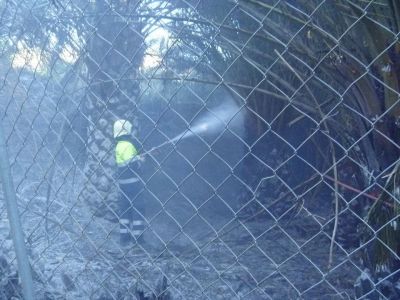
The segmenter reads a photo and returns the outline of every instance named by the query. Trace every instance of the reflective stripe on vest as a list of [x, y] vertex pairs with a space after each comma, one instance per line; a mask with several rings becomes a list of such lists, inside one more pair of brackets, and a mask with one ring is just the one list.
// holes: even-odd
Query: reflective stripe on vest
[[132, 178], [123, 179], [119, 179], [116, 181], [120, 184], [129, 184], [134, 183], [139, 181], [139, 179], [134, 177]]
[[120, 219], [119, 222], [121, 225], [128, 225], [130, 223], [129, 220], [130, 219]]
[[132, 226], [140, 226], [144, 225], [144, 221], [139, 220], [135, 220], [131, 222]]
[[116, 146], [115, 151], [115, 156], [116, 162], [118, 166], [125, 165], [126, 165], [137, 155], [137, 151], [133, 144], [131, 142], [127, 141], [119, 141]]

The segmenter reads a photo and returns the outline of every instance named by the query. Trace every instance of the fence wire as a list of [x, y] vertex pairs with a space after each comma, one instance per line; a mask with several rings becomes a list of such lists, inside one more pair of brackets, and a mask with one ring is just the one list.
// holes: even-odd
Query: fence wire
[[[400, 83], [400, 3], [396, 0], [226, 0], [222, 1], [104, 0], [79, 1], [75, 0], [0, 0], [0, 87], [2, 122], [5, 133], [21, 221], [32, 270], [36, 299], [400, 299], [399, 157], [400, 129], [399, 87]], [[22, 299], [22, 291], [4, 198], [0, 203], [0, 299]], [[136, 147], [140, 160], [136, 160], [123, 169], [136, 179], [129, 184], [121, 184], [121, 170], [116, 161], [116, 151], [120, 138], [115, 139], [114, 125], [117, 120], [127, 120], [133, 125], [129, 140]], [[124, 234], [135, 238], [126, 243], [120, 240]]]

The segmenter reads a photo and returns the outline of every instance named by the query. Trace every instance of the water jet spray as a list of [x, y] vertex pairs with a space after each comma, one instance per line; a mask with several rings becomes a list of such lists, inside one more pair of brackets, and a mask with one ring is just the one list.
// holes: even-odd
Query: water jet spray
[[207, 113], [194, 120], [193, 125], [189, 127], [184, 131], [173, 138], [141, 154], [142, 156], [147, 155], [167, 145], [176, 145], [180, 141], [187, 138], [195, 136], [202, 136], [214, 134], [218, 133], [225, 129], [238, 114], [240, 114], [240, 109], [235, 103], [231, 102], [231, 103], [222, 105], [215, 108], [207, 108]]

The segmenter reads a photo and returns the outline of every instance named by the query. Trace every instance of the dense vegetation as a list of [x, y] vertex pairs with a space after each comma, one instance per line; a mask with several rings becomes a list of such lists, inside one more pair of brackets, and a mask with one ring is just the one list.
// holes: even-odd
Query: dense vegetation
[[[330, 254], [326, 262], [328, 269], [332, 267], [334, 247], [342, 250], [348, 255], [358, 253], [363, 263], [358, 269], [369, 268], [374, 276], [381, 276], [382, 270], [393, 272], [389, 279], [394, 282], [399, 265], [400, 245], [399, 167], [400, 119], [399, 87], [400, 83], [400, 3], [395, 0], [366, 1], [362, 0], [321, 1], [317, 0], [245, 0], [109, 1], [105, 0], [85, 1], [42, 0], [19, 3], [0, 1], [1, 20], [0, 37], [2, 64], [20, 70], [17, 77], [5, 67], [1, 72], [1, 90], [17, 98], [6, 84], [11, 81], [23, 81], [24, 72], [31, 74], [42, 89], [38, 107], [50, 105], [56, 113], [48, 121], [49, 131], [40, 134], [42, 145], [51, 139], [58, 145], [50, 147], [54, 162], [46, 167], [47, 184], [56, 176], [57, 165], [68, 165], [67, 160], [73, 161], [74, 172], [78, 169], [86, 177], [78, 198], [87, 203], [95, 216], [115, 221], [115, 188], [113, 183], [112, 138], [111, 127], [116, 118], [125, 118], [133, 120], [142, 150], [154, 132], [170, 138], [169, 129], [158, 127], [171, 109], [189, 127], [197, 110], [208, 106], [222, 89], [234, 100], [244, 115], [244, 132], [240, 137], [245, 155], [232, 168], [232, 172], [243, 187], [236, 216], [245, 222], [266, 220], [272, 215], [276, 223], [286, 229], [290, 222], [298, 230], [323, 232], [330, 240]], [[23, 92], [23, 104], [30, 96], [30, 87]], [[47, 187], [48, 200], [55, 191]], [[155, 161], [156, 168], [162, 168], [162, 162]], [[313, 229], [306, 229], [311, 219]], [[22, 140], [30, 139], [30, 132]]]

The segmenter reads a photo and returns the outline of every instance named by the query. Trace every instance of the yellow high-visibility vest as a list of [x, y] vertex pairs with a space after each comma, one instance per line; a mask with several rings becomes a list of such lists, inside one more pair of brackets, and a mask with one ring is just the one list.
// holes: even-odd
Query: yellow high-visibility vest
[[127, 141], [119, 141], [116, 146], [115, 150], [115, 154], [116, 162], [118, 166], [122, 166], [126, 165], [138, 154], [136, 149], [134, 145], [131, 142]]

